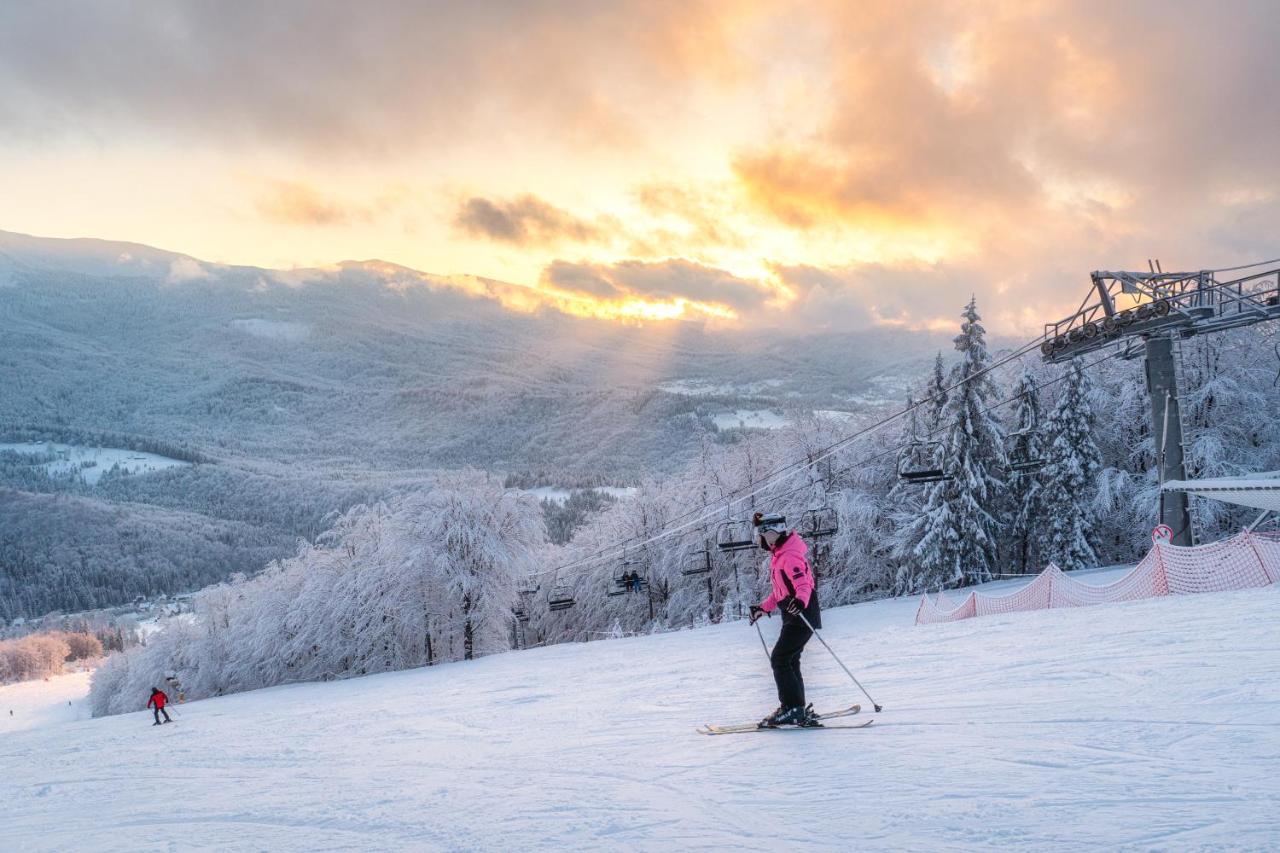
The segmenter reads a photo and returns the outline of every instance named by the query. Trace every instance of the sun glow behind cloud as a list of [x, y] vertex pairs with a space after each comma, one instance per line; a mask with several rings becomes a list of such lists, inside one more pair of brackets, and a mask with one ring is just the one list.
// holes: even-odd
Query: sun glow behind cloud
[[[377, 257], [440, 275], [426, 277], [520, 311], [559, 310], [571, 315], [656, 324], [677, 318], [745, 326], [948, 328], [970, 293], [977, 293], [993, 330], [1024, 331], [1077, 304], [1089, 268], [1134, 266], [1160, 256], [1171, 266], [1200, 267], [1276, 254], [1270, 224], [1280, 212], [1280, 110], [1271, 95], [1280, 83], [1280, 11], [1260, 0], [1223, 9], [1213, 3], [957, 2], [935, 3], [745, 2], [508, 4], [277, 2], [271, 9], [176, 2], [160, 10], [114, 2], [72, 7], [53, 1], [0, 8], [0, 228], [59, 236], [98, 236], [150, 243], [215, 261], [290, 268]], [[1207, 43], [1219, 46], [1210, 62], [1189, 62]]]

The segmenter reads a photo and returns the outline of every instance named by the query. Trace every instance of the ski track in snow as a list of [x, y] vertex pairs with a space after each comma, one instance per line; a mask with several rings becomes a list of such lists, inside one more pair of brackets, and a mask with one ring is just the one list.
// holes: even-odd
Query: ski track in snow
[[[760, 643], [745, 622], [661, 635], [496, 655], [474, 662], [325, 684], [293, 685], [178, 706], [174, 724], [154, 729], [146, 712], [0, 734], [0, 801], [5, 804], [0, 847], [6, 851], [121, 850], [837, 850], [1275, 850], [1280, 844], [1280, 639], [1275, 629], [1280, 589], [1274, 588], [982, 618], [944, 625], [911, 627], [916, 599], [871, 603], [827, 612], [825, 636], [886, 708], [869, 729], [853, 732], [780, 732], [709, 738], [695, 733], [697, 725], [755, 720], [776, 705]], [[809, 696], [823, 709], [862, 699], [816, 640], [804, 654]]]

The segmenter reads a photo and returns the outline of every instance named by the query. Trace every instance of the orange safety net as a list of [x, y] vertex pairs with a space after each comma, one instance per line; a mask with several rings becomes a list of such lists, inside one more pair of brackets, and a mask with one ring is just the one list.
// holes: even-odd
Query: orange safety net
[[1159, 543], [1125, 576], [1108, 585], [1095, 586], [1068, 576], [1052, 563], [1024, 587], [1006, 596], [990, 596], [971, 593], [957, 606], [940, 592], [932, 601], [928, 595], [923, 596], [916, 615], [916, 625], [955, 621], [976, 616], [1127, 601], [1156, 597], [1253, 588], [1280, 582], [1280, 535], [1245, 532], [1233, 538], [1202, 546], [1182, 547]]

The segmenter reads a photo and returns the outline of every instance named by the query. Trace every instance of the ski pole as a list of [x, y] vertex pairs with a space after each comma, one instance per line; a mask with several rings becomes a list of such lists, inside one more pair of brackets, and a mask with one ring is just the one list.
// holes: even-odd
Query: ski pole
[[758, 635], [762, 644], [762, 647], [766, 656], [772, 664], [770, 652], [757, 619], [755, 627], [757, 628]]
[[849, 669], [841, 660], [817, 630], [813, 628], [806, 616], [801, 611], [800, 617], [804, 623], [813, 633], [851, 679], [867, 697], [872, 703], [877, 713], [883, 711], [882, 706], [878, 705]]

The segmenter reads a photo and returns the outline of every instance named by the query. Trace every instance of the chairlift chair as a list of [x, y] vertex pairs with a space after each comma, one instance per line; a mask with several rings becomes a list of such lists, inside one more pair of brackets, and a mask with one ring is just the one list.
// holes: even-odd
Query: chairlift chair
[[613, 577], [613, 587], [607, 591], [607, 595], [616, 596], [643, 591], [647, 583], [646, 579], [633, 569], [629, 572], [625, 571], [625, 566], [638, 564], [639, 560], [623, 561], [623, 572]]
[[1012, 433], [1008, 436], [1010, 444], [1008, 455], [1008, 469], [1016, 475], [1028, 474], [1041, 468], [1046, 464], [1044, 459], [1036, 457], [1031, 457], [1024, 453], [1018, 452], [1018, 439], [1032, 432], [1030, 428]]
[[689, 553], [685, 558], [681, 568], [681, 574], [685, 576], [695, 576], [709, 573], [711, 569], [711, 555], [709, 550], [704, 548]]
[[1042, 459], [1014, 460], [1011, 459], [1009, 465], [1010, 470], [1017, 475], [1028, 474], [1044, 467], [1046, 463]]
[[576, 604], [576, 600], [567, 584], [561, 583], [557, 583], [552, 590], [548, 597], [548, 609], [553, 612], [566, 610], [572, 607]]
[[833, 535], [838, 532], [838, 517], [833, 507], [823, 506], [806, 510], [802, 515], [800, 530], [801, 535], [810, 538], [819, 538]]
[[724, 551], [735, 551], [756, 548], [754, 528], [748, 520], [729, 520], [720, 524], [717, 533], [717, 549]]
[[913, 442], [899, 457], [897, 471], [899, 478], [908, 484], [925, 484], [945, 481], [953, 479], [953, 475], [948, 474], [940, 465], [933, 461], [942, 457], [943, 442]]

